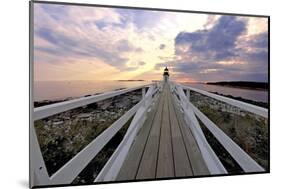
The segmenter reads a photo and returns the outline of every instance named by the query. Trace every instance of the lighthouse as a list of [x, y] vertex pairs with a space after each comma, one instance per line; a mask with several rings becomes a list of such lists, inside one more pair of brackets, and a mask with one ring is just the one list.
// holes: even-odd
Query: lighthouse
[[168, 81], [169, 77], [169, 71], [167, 67], [164, 69], [163, 78], [163, 79], [166, 83]]

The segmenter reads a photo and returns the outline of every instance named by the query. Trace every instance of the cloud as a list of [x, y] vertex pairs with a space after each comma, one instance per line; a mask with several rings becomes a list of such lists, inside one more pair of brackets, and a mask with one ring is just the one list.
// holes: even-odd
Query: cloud
[[144, 30], [147, 28], [151, 28], [158, 24], [166, 13], [164, 12], [155, 11], [143, 10], [124, 9], [117, 9], [116, 11], [121, 15], [122, 15], [123, 24], [126, 25], [126, 24], [133, 23], [136, 27], [136, 28], [140, 30]]
[[262, 33], [258, 35], [257, 34], [252, 42], [252, 45], [259, 48], [267, 48], [268, 44], [268, 32], [263, 32], [265, 33]]
[[[53, 47], [43, 47], [35, 45], [35, 49], [52, 55], [61, 56], [65, 56], [75, 58], [88, 58], [97, 57], [101, 59], [105, 62], [114, 66], [121, 66], [126, 63], [128, 59], [122, 57], [116, 52], [109, 51], [103, 48], [99, 48], [98, 46], [93, 43], [89, 42], [86, 40], [74, 38], [73, 36], [67, 36], [66, 34], [47, 28], [41, 27], [43, 28], [38, 28], [35, 32], [37, 36], [47, 41], [53, 45]], [[128, 46], [127, 49], [121, 49], [125, 51], [130, 50]]]
[[143, 50], [143, 49], [139, 47], [135, 47], [127, 40], [123, 39], [119, 41], [118, 40], [116, 47], [118, 51], [125, 52], [142, 52]]
[[[105, 70], [110, 69], [115, 75], [107, 74], [114, 78], [125, 79], [148, 76], [154, 79], [161, 78], [163, 67], [168, 66], [176, 78], [188, 77], [196, 80], [226, 78], [255, 78], [266, 78], [268, 52], [267, 48], [268, 38], [265, 21], [258, 25], [259, 30], [265, 33], [254, 32], [253, 24], [257, 22], [252, 17], [250, 22], [245, 18], [233, 16], [217, 16], [201, 14], [168, 12], [141, 10], [105, 8], [45, 4], [37, 3], [35, 7], [34, 26], [34, 52], [36, 68], [43, 73], [45, 68], [52, 63], [54, 71], [58, 66], [62, 70], [69, 70], [62, 78], [71, 78], [76, 75], [80, 77], [86, 70], [94, 80], [105, 74]], [[93, 65], [98, 65], [94, 70]]]
[[133, 65], [128, 66], [125, 68], [123, 68], [123, 71], [135, 71], [140, 68], [144, 66], [145, 64], [146, 66], [146, 62], [142, 61], [140, 61], [138, 62]]
[[[139, 53], [144, 52], [142, 48], [133, 45], [127, 38], [128, 34], [126, 35], [128, 28], [121, 28], [126, 26], [123, 21], [122, 16], [116, 13], [115, 9], [84, 7], [80, 7], [57, 5], [36, 4], [35, 9], [35, 25], [34, 29], [35, 35], [35, 53], [42, 55], [42, 53], [49, 55], [47, 56], [37, 56], [38, 62], [52, 62], [57, 64], [63, 62], [62, 59], [74, 60], [75, 59], [79, 61], [84, 59], [91, 60], [94, 62], [98, 59], [120, 70], [125, 69], [129, 58], [126, 53]], [[53, 57], [51, 61], [49, 57]]]
[[212, 28], [208, 30], [201, 30], [194, 32], [183, 32], [179, 33], [175, 39], [175, 45], [189, 45], [191, 49], [194, 53], [203, 53], [214, 60], [221, 60], [235, 56], [235, 50], [234, 52], [235, 44], [236, 40], [242, 33], [246, 31], [246, 23], [240, 20], [233, 16], [222, 16], [218, 21], [216, 25]]
[[140, 61], [139, 63], [138, 61], [138, 65], [142, 66], [146, 64], [144, 61]]
[[[168, 64], [175, 74], [185, 75], [199, 81], [222, 80], [243, 80], [268, 81], [268, 33], [266, 32], [250, 36], [246, 34], [247, 28], [247, 21], [240, 19], [236, 16], [221, 16], [210, 29], [206, 29], [198, 30], [194, 32], [180, 32], [175, 38], [175, 52], [176, 58], [172, 61], [157, 64], [154, 69], [159, 69]], [[207, 22], [214, 22], [213, 18]]]
[[159, 63], [154, 66], [154, 69], [157, 70], [162, 70], [163, 69], [167, 66], [168, 62], [164, 62], [166, 63]]
[[161, 50], [165, 49], [166, 45], [164, 44], [160, 44], [159, 49]]

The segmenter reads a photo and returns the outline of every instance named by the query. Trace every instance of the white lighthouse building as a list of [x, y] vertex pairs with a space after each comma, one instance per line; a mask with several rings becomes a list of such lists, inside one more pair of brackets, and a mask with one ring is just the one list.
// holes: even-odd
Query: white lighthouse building
[[164, 69], [163, 78], [163, 79], [166, 83], [169, 79], [169, 71], [167, 67]]

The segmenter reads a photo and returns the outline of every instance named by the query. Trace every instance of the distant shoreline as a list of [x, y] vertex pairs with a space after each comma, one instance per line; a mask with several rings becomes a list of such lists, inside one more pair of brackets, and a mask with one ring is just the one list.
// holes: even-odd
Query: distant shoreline
[[[211, 92], [210, 90], [210, 92], [218, 95], [223, 96], [237, 100], [245, 102], [251, 104], [266, 108], [268, 108], [268, 103], [266, 102], [258, 101], [242, 98], [243, 97], [238, 97], [230, 95], [225, 95], [221, 93], [215, 92]], [[61, 102], [71, 100], [76, 98], [67, 97], [69, 98], [66, 98], [58, 100], [48, 100], [34, 101], [34, 108], [38, 108], [39, 107]], [[92, 95], [84, 95], [86, 96], [81, 96], [83, 97], [87, 97]], [[102, 94], [103, 93], [98, 93], [94, 95]], [[80, 98], [82, 97], [77, 97]]]
[[256, 90], [260, 90], [264, 91], [269, 89], [268, 84], [269, 83], [261, 82], [256, 82], [240, 81], [222, 81], [220, 82], [208, 82], [205, 84], [210, 85], [216, 85], [228, 87], [237, 88], [245, 89]]
[[267, 102], [257, 101], [252, 100], [243, 98], [242, 97], [238, 97], [230, 95], [227, 95], [216, 92], [211, 92], [211, 93], [222, 96], [236, 100], [241, 101], [246, 103], [255, 105], [261, 107], [269, 109], [268, 108], [268, 104]]
[[[56, 103], [58, 103], [71, 100], [79, 98], [87, 97], [97, 95], [105, 93], [103, 92], [98, 92], [100, 93], [89, 94], [81, 96], [75, 97], [69, 97], [57, 99], [52, 99], [38, 100], [34, 101], [34, 108], [41, 107], [39, 106], [44, 106]], [[127, 88], [117, 88], [112, 91], [116, 91], [125, 89]]]
[[115, 81], [122, 82], [133, 82], [144, 81], [146, 80], [117, 80]]

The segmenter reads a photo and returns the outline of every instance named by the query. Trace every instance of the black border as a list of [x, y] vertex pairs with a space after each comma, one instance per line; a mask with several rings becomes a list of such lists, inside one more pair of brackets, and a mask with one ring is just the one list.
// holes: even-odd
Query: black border
[[31, 76], [31, 71], [33, 72], [32, 66], [34, 62], [33, 61], [33, 54], [34, 50], [33, 45], [34, 47], [33, 40], [33, 30], [34, 26], [33, 17], [34, 10], [33, 12], [34, 6], [33, 6], [34, 4], [31, 0], [29, 3], [29, 43], [29, 134], [28, 132], [29, 140], [29, 184], [28, 182], [29, 188], [33, 188], [31, 181], [31, 170], [32, 172], [31, 165], [31, 130], [30, 128], [33, 126], [32, 121], [32, 113], [34, 108], [33, 107], [33, 90], [33, 77], [32, 79], [30, 78], [34, 75]]
[[[111, 5], [94, 4], [82, 3], [58, 2], [49, 1], [31, 0], [29, 3], [29, 127], [31, 124], [31, 110], [33, 110], [33, 99], [31, 99], [33, 78], [31, 80], [31, 70], [33, 63], [33, 58], [32, 58], [34, 50], [33, 37], [33, 31], [34, 25], [33, 18], [33, 5], [37, 3], [38, 4], [53, 4], [75, 6], [99, 7], [106, 8], [120, 8], [124, 9], [145, 10], [158, 11], [171, 12], [194, 13], [201, 14], [224, 15], [236, 16], [245, 17], [252, 17], [267, 18], [268, 28], [268, 83], [269, 87], [268, 92], [268, 132], [269, 136], [268, 147], [269, 154], [268, 155], [268, 167], [269, 167], [268, 171], [260, 172], [243, 173], [235, 174], [221, 174], [196, 176], [178, 177], [157, 178], [153, 179], [130, 180], [118, 181], [114, 181], [98, 182], [91, 184], [69, 184], [49, 185], [31, 186], [31, 170], [29, 170], [29, 183], [29, 188], [48, 188], [68, 186], [84, 186], [106, 184], [129, 183], [149, 181], [174, 180], [192, 178], [208, 178], [212, 177], [235, 176], [244, 175], [263, 174], [270, 173], [271, 168], [270, 163], [270, 102], [270, 87], [271, 89], [270, 82], [270, 15], [262, 15], [248, 14], [236, 13], [214, 12], [200, 11], [186, 10], [166, 9], [160, 8], [138, 7], [129, 6]], [[29, 169], [31, 164], [30, 155], [31, 150], [30, 147], [31, 146], [30, 141], [30, 131], [29, 134]]]

